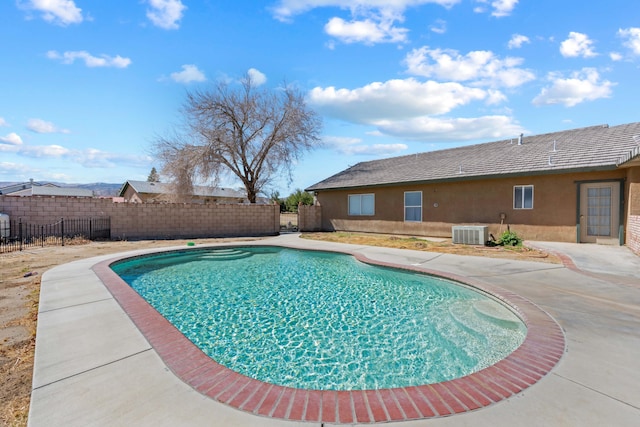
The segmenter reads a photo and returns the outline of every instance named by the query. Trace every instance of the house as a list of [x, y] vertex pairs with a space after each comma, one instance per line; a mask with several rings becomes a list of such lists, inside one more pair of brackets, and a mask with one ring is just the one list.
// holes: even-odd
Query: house
[[[136, 203], [165, 203], [177, 200], [174, 188], [170, 184], [155, 182], [127, 180], [120, 190], [118, 196], [123, 197], [125, 202]], [[232, 189], [206, 186], [194, 186], [193, 194], [187, 197], [190, 203], [197, 203], [201, 204], [208, 203], [229, 204], [244, 203], [246, 199], [246, 194]]]
[[448, 237], [452, 236], [452, 225], [486, 225], [495, 237], [508, 226], [525, 239], [568, 242], [626, 243], [640, 254], [640, 122], [615, 126], [602, 125], [531, 136], [524, 136], [493, 142], [359, 163], [305, 189], [314, 193], [321, 208], [321, 230], [334, 230]]
[[32, 180], [28, 182], [14, 184], [0, 188], [0, 195], [21, 196], [54, 196], [77, 197], [93, 197], [94, 195], [92, 190], [82, 188], [70, 187], [63, 187], [50, 183], [39, 183]]

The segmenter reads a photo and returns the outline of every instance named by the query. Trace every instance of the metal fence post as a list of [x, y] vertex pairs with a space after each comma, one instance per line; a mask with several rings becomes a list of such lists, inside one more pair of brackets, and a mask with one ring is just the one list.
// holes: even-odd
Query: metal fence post
[[22, 233], [22, 223], [21, 218], [19, 218], [18, 231], [19, 245], [20, 249], [18, 250], [22, 251], [22, 242], [23, 238]]
[[64, 246], [64, 218], [61, 218], [61, 246]]

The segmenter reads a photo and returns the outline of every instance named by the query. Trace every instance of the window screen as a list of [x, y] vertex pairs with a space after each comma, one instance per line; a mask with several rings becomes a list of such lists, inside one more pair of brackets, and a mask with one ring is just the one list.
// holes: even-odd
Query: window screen
[[533, 209], [533, 185], [527, 185], [525, 186], [514, 186], [514, 209]]
[[405, 221], [416, 222], [422, 222], [422, 192], [418, 191], [412, 192], [405, 192], [404, 196], [405, 214]]
[[361, 194], [357, 195], [348, 195], [348, 214], [353, 216], [364, 215], [370, 216], [374, 215], [375, 211], [375, 199], [374, 194]]

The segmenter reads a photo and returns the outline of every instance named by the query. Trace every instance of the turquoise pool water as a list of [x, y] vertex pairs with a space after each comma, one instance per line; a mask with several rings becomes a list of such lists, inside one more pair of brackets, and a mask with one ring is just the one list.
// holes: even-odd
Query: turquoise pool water
[[217, 362], [237, 372], [268, 383], [299, 388], [329, 390], [379, 389], [435, 383], [467, 375], [491, 365], [504, 358], [523, 342], [526, 332], [524, 324], [505, 306], [474, 290], [439, 278], [398, 270], [367, 265], [348, 255], [272, 247], [240, 247], [234, 248], [183, 251], [129, 259], [112, 265], [113, 270], [196, 345]]

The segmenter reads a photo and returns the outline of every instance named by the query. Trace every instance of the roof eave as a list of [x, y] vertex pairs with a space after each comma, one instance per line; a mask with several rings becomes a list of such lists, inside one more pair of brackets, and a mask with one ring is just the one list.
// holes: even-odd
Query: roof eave
[[631, 167], [640, 166], [640, 145], [626, 155], [621, 158], [617, 166], [620, 168], [627, 168]]
[[118, 193], [118, 197], [123, 197], [126, 190], [130, 185], [129, 181], [126, 181], [122, 186], [119, 191]]

